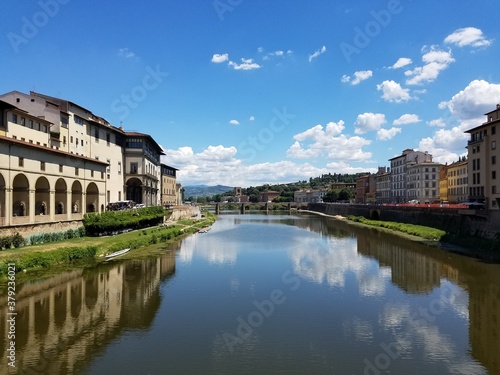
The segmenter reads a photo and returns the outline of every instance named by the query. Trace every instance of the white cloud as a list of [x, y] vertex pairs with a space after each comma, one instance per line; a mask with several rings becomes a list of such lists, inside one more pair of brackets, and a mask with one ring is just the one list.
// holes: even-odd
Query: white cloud
[[[445, 70], [449, 65], [456, 60], [452, 57], [451, 51], [438, 50], [436, 46], [431, 46], [429, 50], [422, 55], [422, 61], [426, 64], [411, 70], [405, 71], [405, 75], [409, 77], [406, 82], [409, 85], [420, 85], [426, 83], [432, 82], [437, 78], [441, 71]], [[427, 50], [424, 46], [423, 51]]]
[[355, 122], [355, 134], [363, 134], [369, 131], [374, 131], [379, 129], [386, 121], [385, 115], [380, 113], [373, 113], [369, 112], [367, 113], [359, 114]]
[[382, 129], [378, 130], [377, 135], [377, 139], [381, 141], [384, 141], [392, 139], [396, 134], [401, 133], [401, 128], [393, 127], [389, 129]]
[[255, 119], [255, 117], [254, 116], [250, 116], [249, 119], [249, 121], [254, 121]]
[[444, 127], [446, 126], [446, 122], [441, 118], [440, 118], [429, 121], [428, 124], [432, 127]]
[[387, 80], [378, 85], [377, 86], [377, 90], [383, 93], [382, 97], [385, 101], [392, 102], [400, 103], [402, 102], [406, 102], [412, 98], [409, 93], [409, 89], [402, 88], [400, 84], [392, 80]]
[[273, 183], [292, 182], [307, 179], [312, 176], [317, 176], [328, 172], [327, 168], [319, 168], [307, 163], [300, 164], [289, 161], [281, 161], [270, 163], [262, 163], [247, 165], [242, 160], [237, 158], [237, 149], [233, 146], [229, 147], [219, 146], [210, 146], [196, 154], [191, 147], [181, 147], [176, 150], [164, 149], [165, 155], [162, 156], [162, 162], [179, 168], [177, 175], [179, 181], [184, 185], [197, 184], [201, 183], [210, 185], [223, 184], [231, 186], [243, 186], [258, 185], [266, 183]]
[[475, 119], [480, 122], [483, 117], [484, 113], [488, 112], [496, 108], [496, 104], [500, 102], [500, 84], [493, 84], [483, 80], [474, 80], [463, 90], [453, 96], [451, 100], [441, 102], [439, 105], [439, 109], [448, 108], [451, 114], [459, 118], [460, 120]]
[[342, 75], [341, 81], [344, 83], [349, 83], [349, 81], [351, 85], [356, 85], [363, 81], [368, 79], [372, 77], [373, 73], [370, 69], [365, 71], [356, 71], [354, 74], [354, 78], [351, 82], [351, 77], [346, 75]]
[[263, 47], [258, 47], [257, 49], [258, 53], [263, 53], [264, 49]]
[[271, 53], [271, 55], [278, 56], [282, 56], [284, 55], [284, 51], [280, 50], [278, 50], [276, 51]]
[[239, 121], [232, 119], [234, 120], [230, 120], [229, 123], [230, 124], [234, 125], [238, 125], [240, 124]]
[[460, 47], [468, 46], [477, 47], [486, 47], [492, 44], [492, 40], [487, 40], [483, 33], [480, 29], [473, 27], [467, 27], [455, 30], [452, 34], [448, 35], [444, 40], [445, 43], [454, 44]]
[[412, 63], [412, 61], [410, 58], [406, 58], [402, 57], [403, 58], [399, 58], [395, 64], [390, 67], [390, 69], [398, 69], [408, 65]]
[[221, 63], [227, 61], [228, 61], [229, 58], [227, 53], [223, 54], [214, 54], [211, 60], [211, 62], [216, 63]]
[[313, 53], [314, 54], [309, 55], [309, 61], [310, 63], [313, 59], [326, 52], [326, 46], [322, 46], [321, 49], [318, 50]]
[[242, 63], [240, 64], [236, 63], [232, 61], [229, 61], [228, 65], [234, 69], [237, 70], [252, 70], [261, 68], [261, 65], [258, 64], [253, 61], [253, 59], [247, 59], [241, 58]]
[[344, 123], [341, 119], [339, 122], [329, 122], [324, 129], [322, 125], [317, 125], [301, 133], [296, 134], [294, 137], [295, 143], [287, 150], [287, 156], [293, 158], [316, 158], [322, 156], [334, 160], [340, 160], [361, 161], [371, 159], [372, 155], [370, 152], [366, 152], [361, 149], [372, 142], [359, 136], [350, 137], [342, 133], [345, 127]]
[[397, 119], [393, 121], [393, 125], [402, 125], [416, 123], [420, 122], [419, 116], [415, 114], [404, 114]]

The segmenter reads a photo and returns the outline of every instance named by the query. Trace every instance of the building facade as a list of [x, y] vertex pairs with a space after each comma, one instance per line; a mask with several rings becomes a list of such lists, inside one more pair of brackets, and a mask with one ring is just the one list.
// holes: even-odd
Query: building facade
[[449, 202], [454, 204], [459, 203], [463, 203], [468, 201], [468, 161], [464, 160], [450, 164], [447, 168], [447, 191], [448, 189], [447, 199]]
[[323, 202], [323, 198], [326, 194], [327, 192], [326, 190], [316, 189], [309, 189], [305, 190], [299, 190], [294, 192], [294, 202], [301, 203], [321, 203]]
[[499, 151], [500, 143], [500, 104], [498, 104], [495, 110], [486, 113], [487, 121], [481, 125], [465, 132], [471, 134], [467, 145], [468, 153], [468, 163], [467, 167], [468, 177], [468, 201], [473, 202], [484, 204], [487, 209], [498, 210], [500, 206], [500, 186], [497, 175], [498, 170], [497, 163], [500, 162], [500, 155]]
[[441, 166], [439, 163], [429, 162], [422, 162], [424, 163], [413, 164], [409, 164], [406, 169], [406, 175], [407, 179], [406, 183], [407, 191], [406, 199], [410, 201], [417, 201], [420, 203], [436, 203], [440, 201], [440, 172]]
[[163, 206], [177, 205], [178, 203], [176, 189], [176, 173], [177, 169], [161, 163], [161, 201]]
[[374, 175], [376, 190], [375, 192], [376, 196], [376, 204], [387, 204], [391, 202], [391, 177], [390, 170], [385, 167], [379, 167], [378, 172]]

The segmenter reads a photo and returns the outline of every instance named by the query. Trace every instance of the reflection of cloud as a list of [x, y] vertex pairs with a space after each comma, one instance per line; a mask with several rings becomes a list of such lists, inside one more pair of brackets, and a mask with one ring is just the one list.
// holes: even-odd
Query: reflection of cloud
[[356, 316], [353, 316], [352, 320], [344, 322], [344, 330], [349, 337], [352, 336], [357, 341], [369, 343], [373, 342], [373, 335], [374, 337], [373, 328], [369, 321], [365, 321]]
[[357, 247], [357, 242], [351, 238], [344, 239], [329, 237], [325, 239], [319, 239], [315, 236], [306, 237], [302, 236], [299, 241], [299, 245], [295, 246], [290, 255], [293, 265], [295, 274], [303, 278], [321, 284], [325, 281], [330, 286], [343, 288], [345, 285], [346, 274], [350, 272], [354, 273], [358, 281], [359, 293], [364, 296], [380, 296], [385, 294], [385, 286], [391, 274], [386, 269], [382, 269], [373, 261], [358, 254]]
[[204, 234], [195, 234], [184, 239], [179, 256], [179, 261], [189, 263], [192, 261], [195, 253], [205, 259], [212, 264], [233, 264], [236, 262], [237, 254], [237, 244], [230, 241], [220, 241], [219, 236], [213, 235], [209, 232]]

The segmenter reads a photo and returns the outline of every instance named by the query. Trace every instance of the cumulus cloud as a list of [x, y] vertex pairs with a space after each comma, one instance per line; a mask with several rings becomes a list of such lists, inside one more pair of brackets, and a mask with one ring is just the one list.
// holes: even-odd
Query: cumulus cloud
[[464, 27], [456, 30], [445, 38], [444, 42], [449, 44], [453, 44], [460, 47], [468, 46], [475, 47], [486, 47], [491, 45], [492, 41], [487, 39], [486, 38], [481, 30], [477, 28], [473, 27]]
[[315, 58], [316, 58], [322, 54], [326, 52], [326, 46], [322, 46], [321, 49], [318, 50], [313, 53], [314, 54], [309, 55], [309, 62], [310, 62]]
[[356, 71], [354, 74], [354, 80], [353, 78], [351, 82], [351, 77], [344, 74], [341, 80], [344, 83], [349, 83], [349, 81], [351, 85], [358, 85], [359, 83], [372, 77], [373, 73], [370, 69], [365, 71]]
[[369, 160], [373, 155], [369, 152], [365, 152], [362, 148], [372, 142], [361, 137], [355, 136], [350, 137], [342, 133], [345, 127], [342, 120], [336, 123], [332, 122], [328, 123], [325, 128], [321, 125], [317, 125], [303, 132], [299, 133], [294, 136], [294, 142], [287, 152], [287, 156], [293, 158], [316, 158], [321, 156], [334, 160], [358, 161]]
[[257, 185], [265, 183], [280, 183], [307, 179], [312, 176], [317, 176], [328, 172], [327, 168], [319, 168], [307, 163], [300, 164], [289, 161], [281, 161], [270, 163], [262, 163], [247, 165], [242, 160], [237, 158], [237, 148], [233, 146], [229, 147], [219, 146], [210, 146], [196, 154], [191, 147], [181, 147], [176, 150], [170, 149], [164, 149], [165, 154], [161, 158], [163, 163], [174, 166], [179, 169], [177, 176], [179, 181], [184, 185], [201, 183], [210, 185], [223, 184], [232, 186], [236, 185], [243, 186]]
[[389, 129], [381, 129], [377, 131], [377, 139], [381, 141], [384, 141], [392, 139], [396, 134], [401, 133], [401, 128], [393, 127]]
[[409, 89], [402, 88], [400, 84], [392, 80], [384, 80], [381, 84], [377, 85], [377, 90], [383, 92], [382, 98], [386, 101], [399, 103], [408, 101], [412, 98], [409, 93]]
[[398, 69], [408, 65], [412, 63], [412, 61], [410, 58], [406, 58], [402, 57], [403, 58], [399, 58], [395, 64], [390, 67], [390, 69]]
[[211, 60], [211, 62], [216, 63], [221, 63], [227, 61], [228, 61], [229, 58], [227, 53], [223, 54], [214, 54]]
[[386, 121], [385, 115], [380, 113], [373, 113], [369, 112], [367, 113], [359, 114], [355, 122], [355, 134], [363, 134], [369, 131], [374, 131], [380, 129], [381, 125], [387, 122]]
[[436, 46], [431, 46], [430, 48], [424, 47], [422, 51], [426, 51], [421, 58], [425, 65], [414, 69], [405, 71], [405, 75], [409, 77], [406, 82], [409, 85], [421, 85], [425, 83], [433, 82], [437, 78], [441, 71], [445, 70], [449, 65], [455, 61], [450, 51], [439, 50]]
[[415, 114], [404, 114], [397, 119], [393, 121], [393, 125], [402, 125], [416, 123], [420, 122], [419, 116]]
[[460, 120], [476, 119], [480, 121], [484, 114], [496, 108], [496, 104], [500, 102], [500, 84], [493, 84], [483, 80], [474, 80], [465, 88], [455, 95], [448, 101], [444, 101], [439, 104], [439, 108], [443, 109], [447, 107], [451, 114], [455, 116]]
[[434, 119], [428, 122], [429, 126], [434, 127], [444, 127], [446, 126], [446, 122], [441, 118], [437, 118], [439, 119]]
[[254, 116], [250, 116], [249, 119], [249, 121], [254, 121], [255, 119], [255, 117]]
[[238, 125], [240, 124], [239, 121], [238, 121], [234, 119], [232, 120], [231, 121], [230, 119], [229, 124], [234, 125]]
[[246, 59], [242, 58], [241, 61], [243, 61], [239, 64], [229, 60], [228, 65], [231, 67], [235, 70], [252, 70], [261, 68], [261, 65], [258, 64], [253, 61], [253, 59]]

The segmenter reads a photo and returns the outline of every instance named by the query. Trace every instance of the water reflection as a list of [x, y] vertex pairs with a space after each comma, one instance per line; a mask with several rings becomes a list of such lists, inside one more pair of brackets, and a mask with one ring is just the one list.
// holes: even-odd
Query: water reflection
[[[468, 258], [321, 217], [268, 215], [224, 216], [215, 223], [210, 232], [186, 237], [177, 253], [171, 252], [158, 258], [128, 261], [102, 266], [92, 270], [69, 272], [44, 281], [20, 286], [17, 295], [16, 347], [18, 367], [42, 374], [92, 373], [201, 373], [361, 373], [369, 367], [368, 373], [413, 373], [500, 374], [500, 266], [482, 263]], [[277, 288], [283, 291], [287, 301], [274, 307], [274, 311], [231, 353], [222, 333], [237, 334], [239, 316], [247, 320], [251, 313], [259, 311], [254, 302], [270, 298], [271, 291]], [[286, 272], [300, 280], [300, 287], [292, 291], [281, 277]], [[389, 356], [388, 369], [378, 367], [382, 354]], [[2, 308], [0, 333], [6, 337], [5, 312]], [[1, 358], [1, 371], [6, 368], [6, 358]], [[4, 353], [7, 347], [2, 339], [0, 348]]]
[[[8, 373], [52, 374], [62, 374], [77, 373], [111, 342], [125, 330], [149, 327], [160, 304], [159, 283], [175, 273], [175, 256], [172, 251], [156, 259], [134, 260], [104, 265], [91, 270], [81, 270], [69, 272], [41, 281], [20, 285], [17, 290], [16, 301], [16, 370]], [[5, 337], [6, 308], [2, 308], [1, 327], [1, 335]], [[5, 356], [0, 359], [0, 367], [3, 371], [8, 368]], [[3, 339], [0, 348], [3, 354], [7, 350]], [[0, 306], [6, 306], [6, 300], [4, 296], [0, 300]]]

